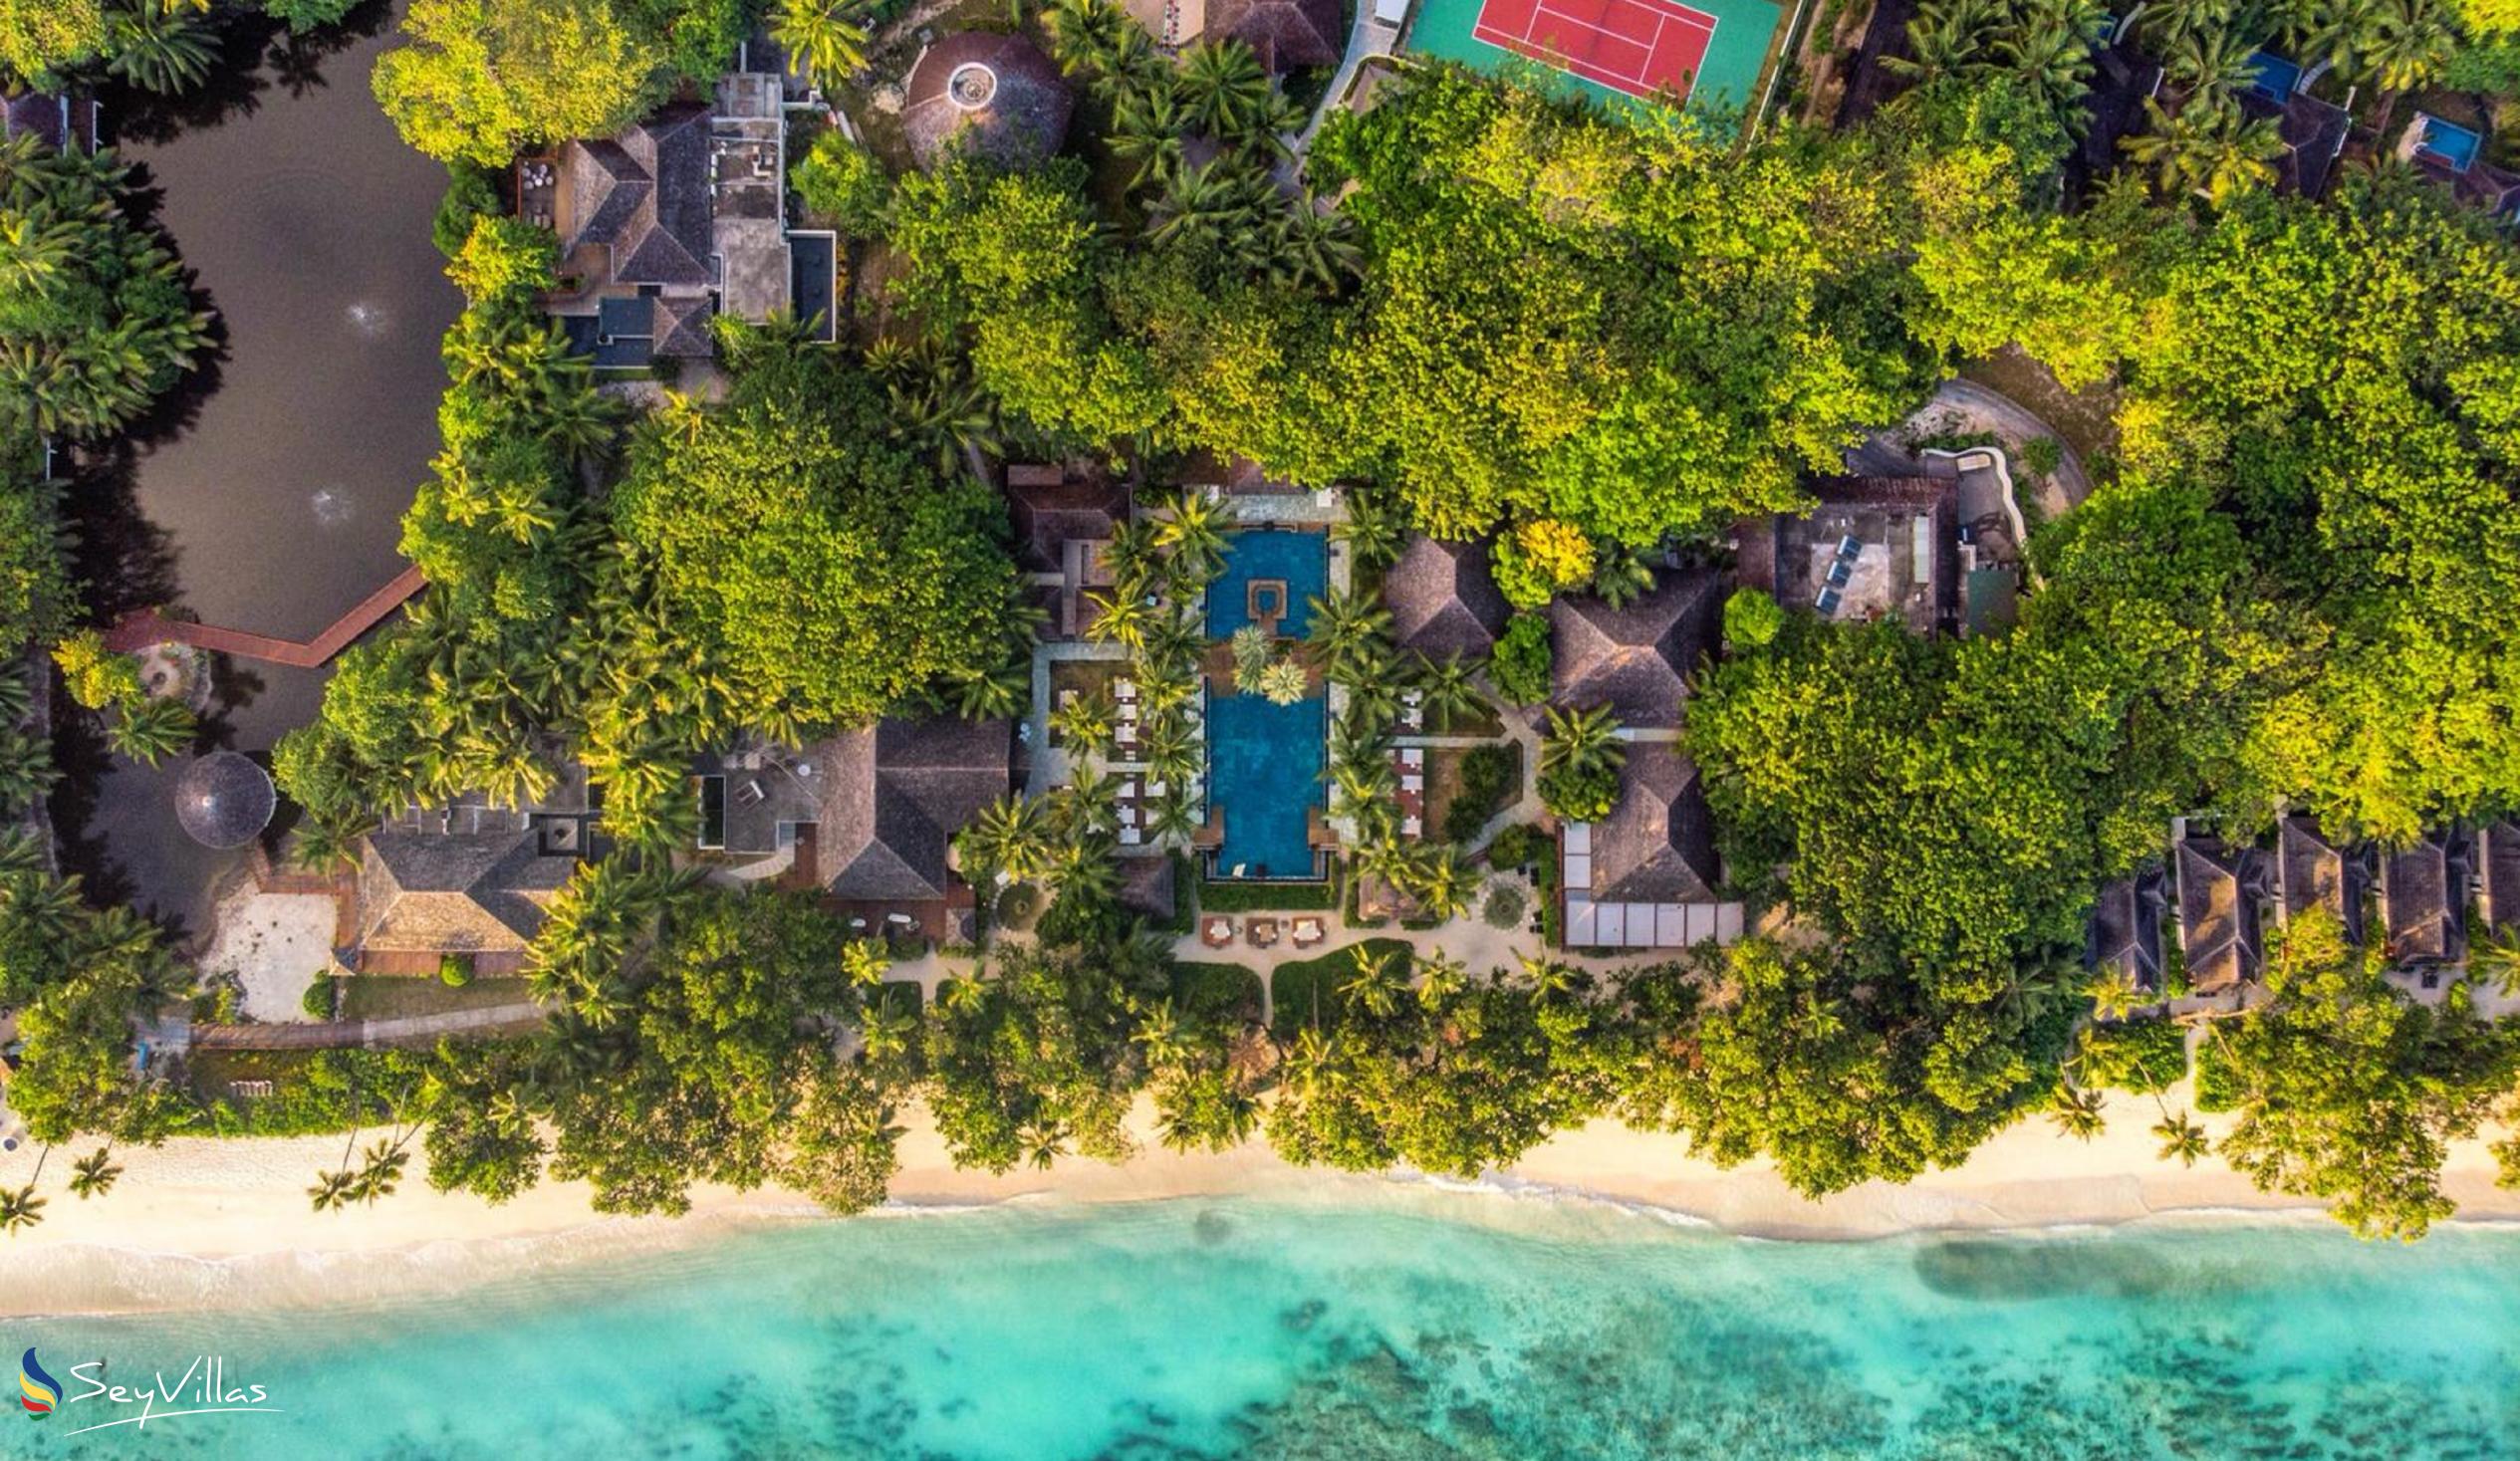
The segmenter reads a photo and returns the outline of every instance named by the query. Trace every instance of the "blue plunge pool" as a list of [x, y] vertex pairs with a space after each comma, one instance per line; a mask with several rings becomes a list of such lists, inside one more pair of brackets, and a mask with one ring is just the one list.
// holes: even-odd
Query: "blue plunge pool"
[[1328, 582], [1328, 542], [1323, 534], [1284, 530], [1254, 530], [1235, 533], [1226, 538], [1221, 574], [1206, 590], [1206, 631], [1211, 638], [1224, 639], [1246, 624], [1275, 616], [1278, 635], [1299, 640], [1308, 630], [1307, 599], [1326, 594]]
[[1214, 856], [1213, 876], [1255, 878], [1312, 878], [1321, 875], [1309, 839], [1308, 813], [1323, 802], [1327, 702], [1318, 695], [1281, 707], [1258, 695], [1211, 694], [1207, 716], [1210, 800], [1223, 812], [1223, 840]]

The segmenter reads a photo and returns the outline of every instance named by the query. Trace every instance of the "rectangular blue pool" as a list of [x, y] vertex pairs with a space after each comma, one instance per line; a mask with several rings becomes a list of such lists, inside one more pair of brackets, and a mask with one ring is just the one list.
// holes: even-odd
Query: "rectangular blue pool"
[[1255, 878], [1304, 879], [1322, 875], [1309, 841], [1308, 813], [1323, 802], [1327, 702], [1318, 696], [1280, 707], [1257, 695], [1211, 694], [1207, 708], [1209, 799], [1223, 814], [1223, 840], [1212, 864], [1212, 875]]
[[1308, 626], [1307, 599], [1327, 593], [1328, 541], [1323, 534], [1288, 530], [1245, 530], [1226, 537], [1221, 575], [1206, 589], [1207, 635], [1222, 639], [1251, 621], [1252, 585], [1261, 584], [1268, 595], [1283, 591], [1283, 615], [1276, 629], [1281, 636], [1301, 639]]
[[2269, 102], [2281, 106], [2288, 100], [2298, 86], [2302, 70], [2297, 63], [2262, 48], [2251, 55], [2249, 62], [2252, 73], [2252, 90]]
[[2434, 158], [2463, 173], [2474, 163], [2481, 148], [2481, 134], [2471, 129], [2448, 122], [2436, 117], [2423, 118], [2424, 124], [2417, 150]]

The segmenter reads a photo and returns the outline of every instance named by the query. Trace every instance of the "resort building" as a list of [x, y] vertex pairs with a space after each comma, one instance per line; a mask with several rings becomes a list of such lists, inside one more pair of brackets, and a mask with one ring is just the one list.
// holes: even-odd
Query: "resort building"
[[2398, 139], [2394, 155], [2420, 173], [2447, 188], [2459, 204], [2482, 211], [2499, 221], [2508, 222], [2520, 217], [2520, 174], [2482, 161], [2484, 137], [2479, 131], [2418, 111]]
[[2489, 934], [2507, 930], [2520, 930], [2520, 821], [2501, 819], [2486, 825], [2476, 836], [2477, 904], [2482, 926]]
[[1621, 608], [1590, 596], [1561, 598], [1550, 604], [1554, 651], [1553, 698], [1568, 708], [1606, 706], [1630, 730], [1674, 730], [1679, 726], [1689, 678], [1720, 644], [1722, 588], [1716, 573], [1702, 568], [1659, 571], [1654, 589]]
[[1113, 581], [1103, 553], [1131, 511], [1128, 485], [1097, 470], [1042, 464], [1010, 464], [1005, 471], [1005, 493], [1018, 567], [1032, 578], [1035, 602], [1048, 615], [1044, 638], [1059, 642], [1081, 638], [1094, 621], [1093, 592], [1110, 588]]
[[713, 102], [675, 102], [612, 138], [563, 142], [556, 154], [521, 159], [516, 172], [521, 215], [553, 228], [561, 241], [560, 286], [546, 302], [578, 350], [605, 368], [643, 368], [656, 359], [705, 361], [715, 354], [710, 321], [718, 312], [756, 323], [791, 308], [791, 263], [784, 219], [785, 140], [780, 78], [735, 72], [722, 79]]
[[2340, 922], [2349, 942], [2360, 946], [2364, 938], [2364, 907], [2372, 889], [2373, 871], [2368, 854], [2360, 848], [2343, 848], [2325, 838], [2312, 818], [2288, 817], [2278, 828], [2275, 858], [2276, 900], [2280, 918], [2287, 923], [2309, 908], [2323, 908]]
[[13, 97], [0, 97], [0, 141], [33, 136], [55, 151], [95, 152], [98, 142], [99, 107], [83, 93], [72, 91], [55, 94], [29, 92]]
[[921, 167], [932, 170], [952, 146], [1009, 167], [1034, 166], [1054, 155], [1065, 138], [1074, 102], [1056, 65], [1029, 40], [1014, 34], [968, 31], [945, 36], [926, 48], [913, 67], [904, 86], [901, 119], [912, 155]]
[[356, 883], [357, 917], [355, 940], [336, 954], [343, 966], [367, 974], [435, 975], [447, 956], [467, 958], [476, 975], [515, 975], [524, 969], [527, 951], [557, 894], [569, 883], [580, 860], [573, 851], [554, 850], [541, 828], [521, 827], [505, 832], [442, 833], [389, 829], [371, 835], [364, 846]]
[[2177, 885], [2180, 946], [2192, 994], [2218, 996], [2258, 982], [2263, 970], [2261, 903], [2266, 894], [2264, 856], [2251, 847], [2226, 845], [2220, 838], [2182, 833], [2175, 841], [2173, 863]]
[[1814, 506], [1806, 515], [1745, 519], [1735, 530], [1739, 584], [1766, 592], [1786, 608], [1812, 610], [1829, 619], [1864, 620], [1895, 616], [1920, 635], [1954, 631], [1960, 622], [1962, 579], [1979, 556], [1961, 543], [1959, 467], [1952, 477], [1838, 477], [1811, 484]]
[[1483, 542], [1454, 543], [1412, 534], [1398, 557], [1386, 572], [1382, 586], [1383, 600], [1393, 617], [1392, 634], [1398, 646], [1438, 659], [1457, 654], [1469, 659], [1490, 654], [1512, 611], [1492, 578], [1488, 546]]
[[2097, 898], [2087, 928], [2086, 965], [2100, 976], [2122, 978], [2133, 988], [2153, 994], [2161, 990], [2163, 969], [2162, 928], [2166, 907], [2166, 873], [2157, 866], [2105, 885]]
[[1269, 71], [1276, 75], [1298, 68], [1336, 68], [1344, 53], [1346, 37], [1341, 6], [1333, 0], [1124, 0], [1125, 7], [1163, 48], [1179, 49], [1200, 41], [1237, 40], [1250, 47]]
[[890, 719], [802, 748], [754, 747], [702, 758], [696, 767], [702, 808], [701, 851], [722, 853], [735, 878], [815, 889], [859, 931], [918, 932], [932, 938], [965, 937], [973, 895], [952, 872], [952, 836], [1012, 786], [1012, 723], [941, 718], [925, 720]]
[[1609, 816], [1595, 824], [1569, 823], [1561, 831], [1565, 943], [1577, 947], [1628, 948], [1680, 948], [1709, 939], [1728, 942], [1741, 932], [1742, 906], [1718, 900], [1721, 868], [1714, 849], [1711, 820], [1694, 764], [1666, 740], [1638, 741], [1628, 746], [1619, 799]]
[[2417, 969], [2462, 963], [2467, 951], [2465, 908], [2468, 874], [2467, 852], [2464, 839], [2453, 833], [2431, 833], [2407, 848], [2386, 852], [2381, 859], [2380, 894], [2389, 954], [2394, 965]]
[[2242, 111], [2250, 122], [2274, 121], [2286, 151], [2275, 162], [2278, 190], [2314, 199], [2324, 195], [2352, 130], [2352, 116], [2342, 108], [2300, 91], [2306, 73], [2297, 62], [2261, 49], [2250, 57], [2252, 83], [2237, 92]]

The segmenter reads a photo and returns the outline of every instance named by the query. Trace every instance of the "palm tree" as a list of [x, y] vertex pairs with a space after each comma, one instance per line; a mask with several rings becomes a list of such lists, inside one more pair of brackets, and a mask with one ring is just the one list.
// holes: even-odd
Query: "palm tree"
[[1303, 667], [1290, 658], [1282, 658], [1264, 667], [1255, 680], [1254, 691], [1274, 705], [1291, 706], [1304, 699], [1309, 687], [1308, 677]]
[[2132, 162], [2151, 170], [2162, 194], [2195, 193], [2219, 208], [2241, 193], [2272, 185], [2278, 176], [2273, 161], [2283, 155], [2286, 146], [2273, 120], [2249, 121], [2234, 103], [2212, 104], [2193, 98], [2175, 115], [2167, 114], [2152, 98], [2143, 103], [2152, 129], [2122, 138], [2120, 145]]
[[1441, 1005], [1467, 985], [1467, 967], [1461, 960], [1439, 950], [1418, 954], [1416, 962], [1419, 978], [1417, 993], [1421, 1006], [1431, 1009]]
[[1614, 539], [1597, 548], [1591, 589], [1595, 596], [1614, 609], [1626, 607], [1653, 589], [1655, 581], [1653, 571], [1630, 544]]
[[1040, 801], [1010, 793], [985, 807], [956, 837], [955, 844], [963, 864], [972, 874], [990, 868], [1015, 881], [1034, 881], [1048, 871], [1051, 849], [1045, 809]]
[[863, 990], [876, 989], [883, 983], [891, 962], [880, 941], [869, 938], [857, 938], [844, 943], [841, 956], [842, 971], [854, 987]]
[[2491, 983], [2505, 996], [2520, 994], [2520, 926], [2505, 923], [2497, 926], [2494, 932], [2474, 945], [2471, 952], [2469, 967], [2479, 980]]
[[1155, 615], [1146, 599], [1143, 585], [1122, 579], [1111, 591], [1089, 594], [1088, 601], [1096, 609], [1090, 631], [1094, 638], [1118, 643], [1134, 652], [1141, 650]]
[[[1143, 30], [1116, 0], [1055, 0], [1044, 16], [1053, 55], [1064, 71], [1106, 82], [1117, 80], [1131, 69], [1125, 64], [1134, 50], [1142, 50], [1146, 39]], [[1134, 47], [1130, 38], [1133, 32], [1137, 39]]]
[[1412, 685], [1437, 727], [1448, 731], [1458, 722], [1476, 716], [1484, 707], [1487, 699], [1475, 680], [1480, 667], [1467, 661], [1457, 649], [1438, 661], [1420, 652], [1416, 656]]
[[1363, 274], [1363, 251], [1353, 240], [1353, 226], [1346, 213], [1322, 210], [1310, 189], [1278, 213], [1270, 234], [1269, 281], [1282, 286], [1309, 286], [1335, 294], [1346, 281]]
[[2050, 1116], [2062, 1131], [2086, 1142], [2103, 1130], [2102, 1099], [2098, 1092], [2078, 1089], [2061, 1082], [2052, 1094]]
[[2089, 121], [2081, 105], [2092, 71], [2091, 52], [2109, 17], [2102, 0], [2033, 0], [2014, 27], [1991, 48], [2022, 93], [2046, 107], [2072, 134], [2080, 136]]
[[2241, 31], [2256, 28], [2240, 26], [2235, 0], [2146, 0], [2139, 24], [2155, 55], [2167, 60], [2184, 45], [2203, 37], [2230, 35], [2237, 39]]
[[866, 1054], [872, 1061], [888, 1061], [906, 1053], [918, 1023], [907, 1012], [899, 1009], [890, 1000], [879, 999], [868, 1004], [861, 1013], [861, 1040]]
[[1113, 747], [1116, 709], [1106, 692], [1098, 691], [1080, 695], [1054, 708], [1048, 719], [1048, 727], [1074, 755], [1110, 755]]
[[1196, 804], [1184, 788], [1176, 788], [1153, 803], [1148, 820], [1148, 833], [1159, 842], [1188, 845], [1202, 829], [1203, 822]]
[[1381, 651], [1386, 645], [1393, 622], [1391, 612], [1379, 602], [1347, 590], [1333, 590], [1327, 595], [1307, 598], [1308, 641], [1318, 655], [1326, 673], [1346, 683], [1373, 676], [1358, 672], [1379, 667], [1371, 662], [1368, 651]]
[[2182, 1165], [2192, 1167], [2208, 1150], [2207, 1136], [2203, 1127], [2183, 1112], [2174, 1116], [2166, 1113], [2150, 1130], [2161, 1140], [2160, 1158], [2164, 1160], [2177, 1159]]
[[1184, 1058], [1190, 1048], [1190, 1042], [1181, 1029], [1171, 1000], [1165, 998], [1139, 1010], [1139, 1022], [1129, 1038], [1144, 1051], [1150, 1067], [1160, 1068], [1171, 1065]]
[[1203, 581], [1221, 561], [1224, 545], [1221, 508], [1212, 500], [1194, 489], [1184, 489], [1174, 498], [1167, 515], [1156, 524], [1153, 540], [1167, 551], [1173, 564], [1187, 566]]
[[2123, 1019], [2148, 1001], [2148, 997], [2123, 970], [2114, 972], [2094, 982], [2090, 988], [2095, 1014], [2104, 1018]]
[[31, 1182], [19, 1189], [0, 1193], [0, 1230], [13, 1235], [21, 1229], [40, 1224], [48, 1199], [37, 1195]]
[[817, 83], [833, 89], [863, 67], [870, 33], [852, 18], [860, 12], [856, 0], [783, 0], [772, 25], [772, 36], [788, 55], [790, 73], [810, 75]]
[[197, 15], [176, 12], [147, 0], [139, 0], [132, 7], [115, 12], [112, 45], [114, 54], [108, 70], [148, 92], [166, 96], [191, 89], [206, 79], [216, 54], [207, 24]]
[[1024, 709], [1028, 702], [1031, 683], [1031, 666], [1023, 661], [1012, 661], [991, 670], [962, 673], [952, 681], [956, 712], [965, 720], [982, 721], [1012, 717]]
[[1400, 555], [1406, 525], [1388, 496], [1380, 493], [1355, 492], [1344, 494], [1346, 513], [1331, 529], [1331, 539], [1348, 547], [1360, 568], [1386, 567]]
[[1269, 75], [1250, 48], [1237, 40], [1197, 41], [1179, 59], [1179, 85], [1188, 118], [1196, 125], [1222, 140], [1236, 144], [1249, 139], [1257, 128], [1271, 119]]
[[1907, 57], [1884, 55], [1881, 65], [1890, 74], [1924, 86], [1949, 78], [1966, 78], [1990, 69], [1986, 57], [1991, 34], [2001, 19], [1993, 0], [1929, 0], [1906, 25]]
[[1547, 709], [1547, 727], [1540, 750], [1540, 770], [1580, 776], [1598, 769], [1615, 769], [1625, 762], [1625, 745], [1617, 738], [1621, 725], [1607, 706], [1580, 708], [1571, 712], [1552, 706]]
[[2199, 101], [2218, 106], [2255, 82], [2254, 45], [2232, 28], [2186, 35], [2169, 48], [2164, 64], [2164, 76], [2187, 97], [2189, 105]]
[[116, 752], [153, 767], [168, 756], [188, 748], [197, 732], [196, 720], [190, 707], [177, 700], [149, 696], [126, 707], [109, 724], [106, 737]]
[[2385, 99], [2374, 129], [2386, 133], [2400, 94], [2423, 87], [2437, 78], [2458, 46], [2450, 11], [2438, 0], [2336, 0], [2322, 10], [2313, 45], [2348, 79], [2373, 81]]
[[1468, 905], [1472, 875], [1458, 849], [1444, 846], [1422, 849], [1408, 863], [1403, 885], [1430, 918], [1448, 920], [1459, 915]]
[[1054, 1121], [1028, 1123], [1019, 1134], [1019, 1139], [1031, 1164], [1037, 1169], [1048, 1171], [1067, 1150], [1066, 1143], [1068, 1133], [1064, 1124]]
[[0, 217], [0, 281], [33, 295], [76, 256], [81, 232], [71, 223], [53, 220], [40, 209]]
[[1163, 175], [1157, 194], [1146, 203], [1147, 239], [1162, 248], [1215, 248], [1236, 264], [1254, 268], [1268, 262], [1271, 187], [1266, 176], [1225, 157], [1175, 169]]
[[349, 1170], [319, 1171], [318, 1182], [307, 1189], [313, 1209], [318, 1212], [339, 1211], [347, 1207], [357, 1197], [357, 1177]]
[[1350, 979], [1340, 987], [1342, 995], [1378, 1020], [1389, 1018], [1393, 1012], [1401, 982], [1396, 972], [1397, 962], [1392, 952], [1373, 952], [1368, 945], [1360, 943], [1352, 949], [1354, 971]]
[[1142, 186], [1165, 177], [1178, 169], [1183, 159], [1183, 137], [1192, 127], [1169, 80], [1124, 94], [1116, 104], [1109, 144], [1115, 156], [1136, 163], [1131, 186]]
[[361, 1203], [373, 1206], [378, 1200], [393, 1193], [408, 1162], [408, 1153], [405, 1147], [409, 1136], [406, 1132], [390, 1140], [373, 1143], [364, 1154], [363, 1163], [354, 1181], [354, 1194]]
[[76, 1195], [83, 1200], [109, 1193], [125, 1169], [112, 1161], [112, 1151], [109, 1145], [74, 1163], [74, 1173], [69, 1185]]

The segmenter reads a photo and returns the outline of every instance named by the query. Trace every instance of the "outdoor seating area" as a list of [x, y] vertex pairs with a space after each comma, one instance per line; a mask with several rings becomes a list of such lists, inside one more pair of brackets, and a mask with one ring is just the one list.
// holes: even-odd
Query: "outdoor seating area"
[[1221, 916], [1210, 916], [1203, 921], [1201, 929], [1201, 942], [1210, 948], [1221, 949], [1231, 946], [1236, 930], [1234, 920]]
[[1416, 840], [1424, 836], [1426, 789], [1425, 750], [1418, 747], [1402, 747], [1393, 752], [1393, 768], [1398, 789], [1397, 802], [1401, 812], [1400, 834], [1403, 839]]
[[1313, 917], [1296, 918], [1292, 925], [1292, 942], [1298, 948], [1308, 948], [1316, 946], [1325, 941], [1328, 934], [1323, 920]]
[[1260, 949], [1272, 947], [1278, 943], [1280, 936], [1280, 924], [1278, 918], [1263, 915], [1249, 918], [1245, 931], [1246, 942], [1251, 948]]

